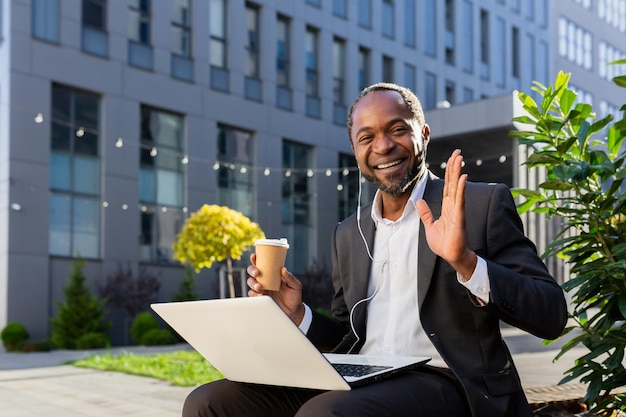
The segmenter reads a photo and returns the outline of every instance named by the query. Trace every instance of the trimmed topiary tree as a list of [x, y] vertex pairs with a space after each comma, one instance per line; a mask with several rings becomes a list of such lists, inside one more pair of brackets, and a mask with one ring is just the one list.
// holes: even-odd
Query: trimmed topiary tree
[[135, 343], [141, 343], [142, 338], [145, 333], [151, 330], [155, 329], [159, 329], [159, 323], [155, 316], [148, 311], [144, 311], [136, 315], [131, 325], [130, 333], [132, 338]]
[[29, 334], [25, 327], [21, 324], [16, 322], [11, 322], [5, 326], [0, 334], [3, 344], [7, 351], [13, 351], [20, 350], [22, 345], [29, 339]]

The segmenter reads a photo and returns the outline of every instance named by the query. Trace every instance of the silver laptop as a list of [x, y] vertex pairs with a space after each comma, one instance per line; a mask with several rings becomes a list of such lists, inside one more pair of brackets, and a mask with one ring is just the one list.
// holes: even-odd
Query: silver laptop
[[[429, 361], [429, 357], [374, 356], [321, 353], [269, 296], [261, 296], [151, 304], [153, 310], [229, 380], [250, 383], [327, 390], [349, 390], [354, 387], [382, 379], [399, 372], [417, 367]], [[347, 368], [345, 375], [340, 374], [341, 370]]]

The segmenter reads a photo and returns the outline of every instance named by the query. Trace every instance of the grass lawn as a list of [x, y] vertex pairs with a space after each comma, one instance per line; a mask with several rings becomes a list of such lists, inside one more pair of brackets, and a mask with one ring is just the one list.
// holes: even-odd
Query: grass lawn
[[195, 351], [179, 351], [167, 353], [146, 355], [139, 355], [128, 353], [117, 355], [108, 354], [92, 356], [88, 358], [72, 362], [73, 366], [109, 371], [113, 371], [155, 378], [167, 381], [176, 386], [196, 386], [224, 377], [214, 367]]

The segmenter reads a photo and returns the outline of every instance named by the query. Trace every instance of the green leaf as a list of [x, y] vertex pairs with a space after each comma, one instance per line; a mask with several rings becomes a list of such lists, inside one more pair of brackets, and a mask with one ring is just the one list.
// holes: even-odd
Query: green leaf
[[626, 88], [626, 76], [617, 76], [612, 79], [612, 80], [615, 84], [621, 87]]
[[571, 108], [576, 101], [576, 93], [571, 90], [565, 89], [561, 95], [559, 103], [561, 108], [563, 112], [567, 114], [571, 109]]
[[618, 301], [619, 310], [623, 318], [626, 318], [626, 292], [624, 292], [620, 294]]

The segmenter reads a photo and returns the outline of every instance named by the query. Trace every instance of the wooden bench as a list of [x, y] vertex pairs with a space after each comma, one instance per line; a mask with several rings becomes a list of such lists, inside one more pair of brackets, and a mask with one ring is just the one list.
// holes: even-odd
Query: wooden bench
[[[527, 399], [533, 410], [536, 410], [548, 405], [553, 405], [571, 413], [578, 413], [586, 411], [586, 406], [580, 402], [586, 394], [587, 388], [585, 384], [579, 383], [566, 383], [568, 384], [524, 388]], [[626, 393], [626, 387], [622, 387], [613, 391], [615, 393]]]

